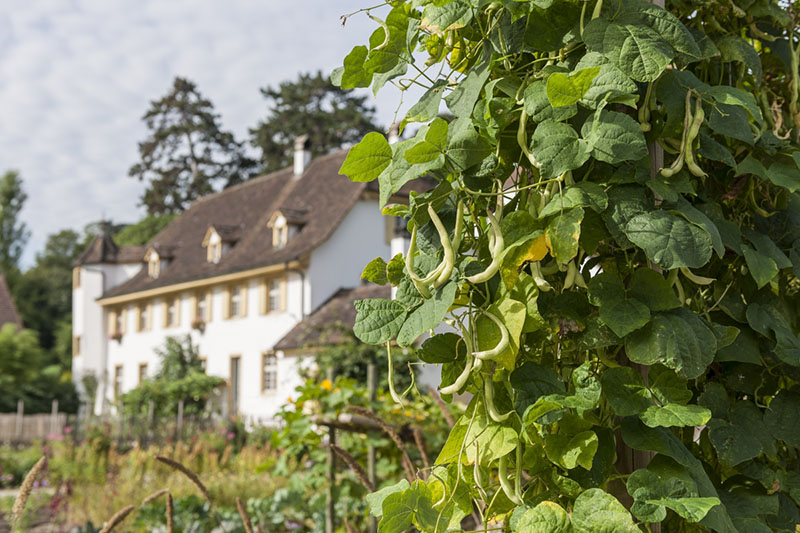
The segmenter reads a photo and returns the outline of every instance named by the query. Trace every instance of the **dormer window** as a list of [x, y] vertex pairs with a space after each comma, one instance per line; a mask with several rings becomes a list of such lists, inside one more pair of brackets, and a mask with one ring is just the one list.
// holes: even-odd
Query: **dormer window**
[[270, 218], [267, 226], [272, 229], [272, 244], [274, 248], [281, 248], [287, 245], [291, 237], [299, 231], [303, 223], [304, 210], [299, 210], [284, 208], [279, 209], [281, 210], [276, 210]]
[[158, 254], [155, 250], [151, 250], [151, 251], [148, 255], [147, 261], [148, 265], [148, 276], [155, 279], [159, 277], [161, 268], [161, 262], [160, 258]]
[[288, 242], [288, 232], [289, 228], [285, 218], [280, 217], [279, 221], [273, 226], [273, 247], [277, 248], [281, 248], [285, 246]]
[[161, 246], [155, 245], [148, 248], [144, 259], [147, 264], [148, 272], [149, 277], [155, 279], [159, 277], [168, 264], [170, 259], [173, 255], [174, 247], [170, 246]]
[[211, 225], [208, 229], [201, 245], [206, 248], [207, 254], [207, 262], [216, 264], [219, 263], [226, 252], [232, 248], [239, 238], [240, 230], [240, 226], [220, 225]]

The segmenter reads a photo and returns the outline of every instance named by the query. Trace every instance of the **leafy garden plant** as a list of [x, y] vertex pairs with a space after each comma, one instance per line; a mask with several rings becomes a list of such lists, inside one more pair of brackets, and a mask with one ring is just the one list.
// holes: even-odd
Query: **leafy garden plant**
[[[441, 393], [446, 400], [468, 392], [472, 397], [429, 470], [373, 493], [368, 500], [382, 532], [484, 530], [521, 532], [668, 531], [762, 532], [795, 530], [800, 518], [800, 340], [799, 336], [800, 216], [799, 3], [768, 0], [668, 1], [666, 8], [639, 0], [392, 0], [347, 16], [367, 15], [378, 24], [367, 45], [355, 47], [332, 77], [341, 88], [423, 87], [424, 93], [401, 120], [400, 128], [422, 123], [412, 138], [390, 145], [381, 133], [370, 133], [351, 149], [340, 171], [356, 181], [378, 180], [385, 214], [405, 218], [412, 237], [408, 254], [369, 263], [363, 277], [397, 287], [394, 300], [359, 300], [355, 333], [363, 342], [386, 346], [391, 370], [391, 346], [409, 347], [427, 334], [419, 352], [424, 362], [442, 364]], [[405, 183], [425, 175], [435, 180], [434, 187], [411, 193], [408, 205], [387, 204]], [[397, 403], [405, 401], [389, 373], [389, 387]]]

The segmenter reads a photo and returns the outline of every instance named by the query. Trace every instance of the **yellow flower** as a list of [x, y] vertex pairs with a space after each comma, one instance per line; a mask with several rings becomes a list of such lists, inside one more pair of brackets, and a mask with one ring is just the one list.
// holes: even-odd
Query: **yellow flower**
[[290, 404], [294, 403], [293, 399], [290, 395], [287, 399], [287, 402]]
[[328, 379], [324, 379], [321, 384], [321, 388], [329, 392], [332, 390], [332, 382]]

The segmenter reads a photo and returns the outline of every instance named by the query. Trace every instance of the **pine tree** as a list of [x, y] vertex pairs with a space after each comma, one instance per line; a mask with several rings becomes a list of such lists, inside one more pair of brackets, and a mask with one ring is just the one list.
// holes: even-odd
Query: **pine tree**
[[313, 156], [322, 155], [357, 141], [366, 133], [380, 129], [374, 122], [375, 109], [365, 104], [367, 96], [358, 96], [334, 86], [327, 77], [318, 72], [314, 74], [301, 74], [297, 80], [282, 82], [276, 90], [271, 87], [262, 88], [261, 92], [268, 104], [268, 116], [250, 130], [251, 144], [261, 150], [262, 171], [268, 172], [284, 168], [292, 164], [293, 145], [295, 138], [301, 135], [309, 135]]
[[149, 131], [148, 138], [139, 144], [140, 160], [130, 168], [129, 175], [149, 184], [141, 199], [149, 214], [156, 215], [181, 212], [187, 208], [192, 201], [215, 190], [219, 185], [228, 186], [246, 180], [255, 168], [255, 162], [246, 156], [242, 144], [236, 140], [232, 133], [222, 129], [218, 115], [214, 110], [213, 104], [198, 91], [196, 84], [184, 78], [176, 77], [168, 94], [160, 99], [152, 102], [150, 108], [143, 117]]

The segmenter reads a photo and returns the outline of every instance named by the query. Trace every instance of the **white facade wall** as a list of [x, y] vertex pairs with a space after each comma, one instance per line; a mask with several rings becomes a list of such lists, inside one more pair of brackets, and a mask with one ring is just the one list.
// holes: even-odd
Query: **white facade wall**
[[[284, 312], [260, 315], [260, 284], [263, 278], [254, 277], [247, 280], [247, 312], [245, 317], [223, 319], [223, 301], [228, 283], [180, 293], [179, 325], [164, 328], [162, 296], [103, 308], [94, 301], [112, 287], [120, 284], [138, 272], [142, 265], [103, 265], [82, 267], [82, 286], [73, 292], [73, 325], [75, 333], [94, 340], [81, 352], [92, 351], [92, 357], [79, 356], [72, 361], [75, 370], [94, 365], [99, 376], [104, 377], [106, 386], [99, 389], [95, 412], [113, 409], [115, 367], [120, 366], [122, 370], [121, 393], [126, 392], [138, 386], [140, 364], [147, 364], [147, 376], [155, 375], [159, 362], [156, 350], [162, 347], [167, 337], [190, 335], [200, 354], [205, 359], [207, 374], [230, 380], [232, 355], [240, 357], [239, 412], [245, 416], [265, 420], [273, 417], [301, 383], [298, 368], [310, 365], [311, 358], [278, 352], [278, 385], [276, 391], [262, 392], [262, 354], [268, 351], [296, 325], [340, 289], [354, 287], [361, 283], [360, 275], [365, 265], [375, 257], [390, 259], [394, 248], [407, 246], [406, 242], [387, 242], [385, 221], [375, 201], [362, 199], [358, 201], [328, 240], [311, 253], [307, 269], [300, 271], [286, 270], [286, 307]], [[191, 298], [199, 291], [211, 289], [212, 293], [211, 318], [202, 334], [190, 327], [194, 317]], [[112, 312], [120, 313], [124, 307], [126, 323], [121, 341], [110, 339], [109, 318]], [[151, 306], [150, 330], [136, 331], [137, 306], [149, 302]], [[175, 294], [166, 294], [166, 298], [173, 299]]]
[[316, 309], [338, 289], [344, 287], [355, 287], [362, 283], [360, 276], [365, 266], [377, 256], [390, 260], [391, 244], [386, 242], [386, 222], [375, 201], [359, 200], [330, 239], [320, 246], [312, 253], [309, 269], [309, 278], [311, 286], [311, 308]]
[[266, 419], [272, 418], [301, 382], [297, 370], [297, 357], [278, 355], [278, 386], [276, 391], [261, 392], [262, 355], [269, 350], [297, 324], [300, 313], [301, 288], [298, 273], [289, 273], [287, 277], [286, 311], [264, 315], [260, 314], [260, 277], [241, 282], [247, 285], [247, 311], [244, 317], [223, 318], [224, 288], [231, 285], [212, 286], [211, 320], [207, 322], [203, 334], [191, 328], [194, 312], [191, 308], [193, 291], [180, 293], [179, 325], [172, 327], [164, 327], [164, 298], [149, 299], [152, 311], [151, 330], [136, 332], [137, 304], [129, 304], [115, 309], [126, 308], [125, 334], [120, 342], [109, 340], [108, 347], [109, 386], [107, 396], [108, 402], [113, 402], [113, 372], [118, 365], [122, 367], [122, 392], [127, 392], [139, 385], [139, 369], [141, 364], [147, 364], [147, 376], [155, 375], [159, 367], [159, 357], [155, 351], [162, 347], [168, 336], [183, 337], [189, 333], [201, 357], [205, 359], [206, 373], [229, 380], [231, 376], [231, 357], [239, 356], [240, 392], [238, 402], [241, 413], [251, 417]]

